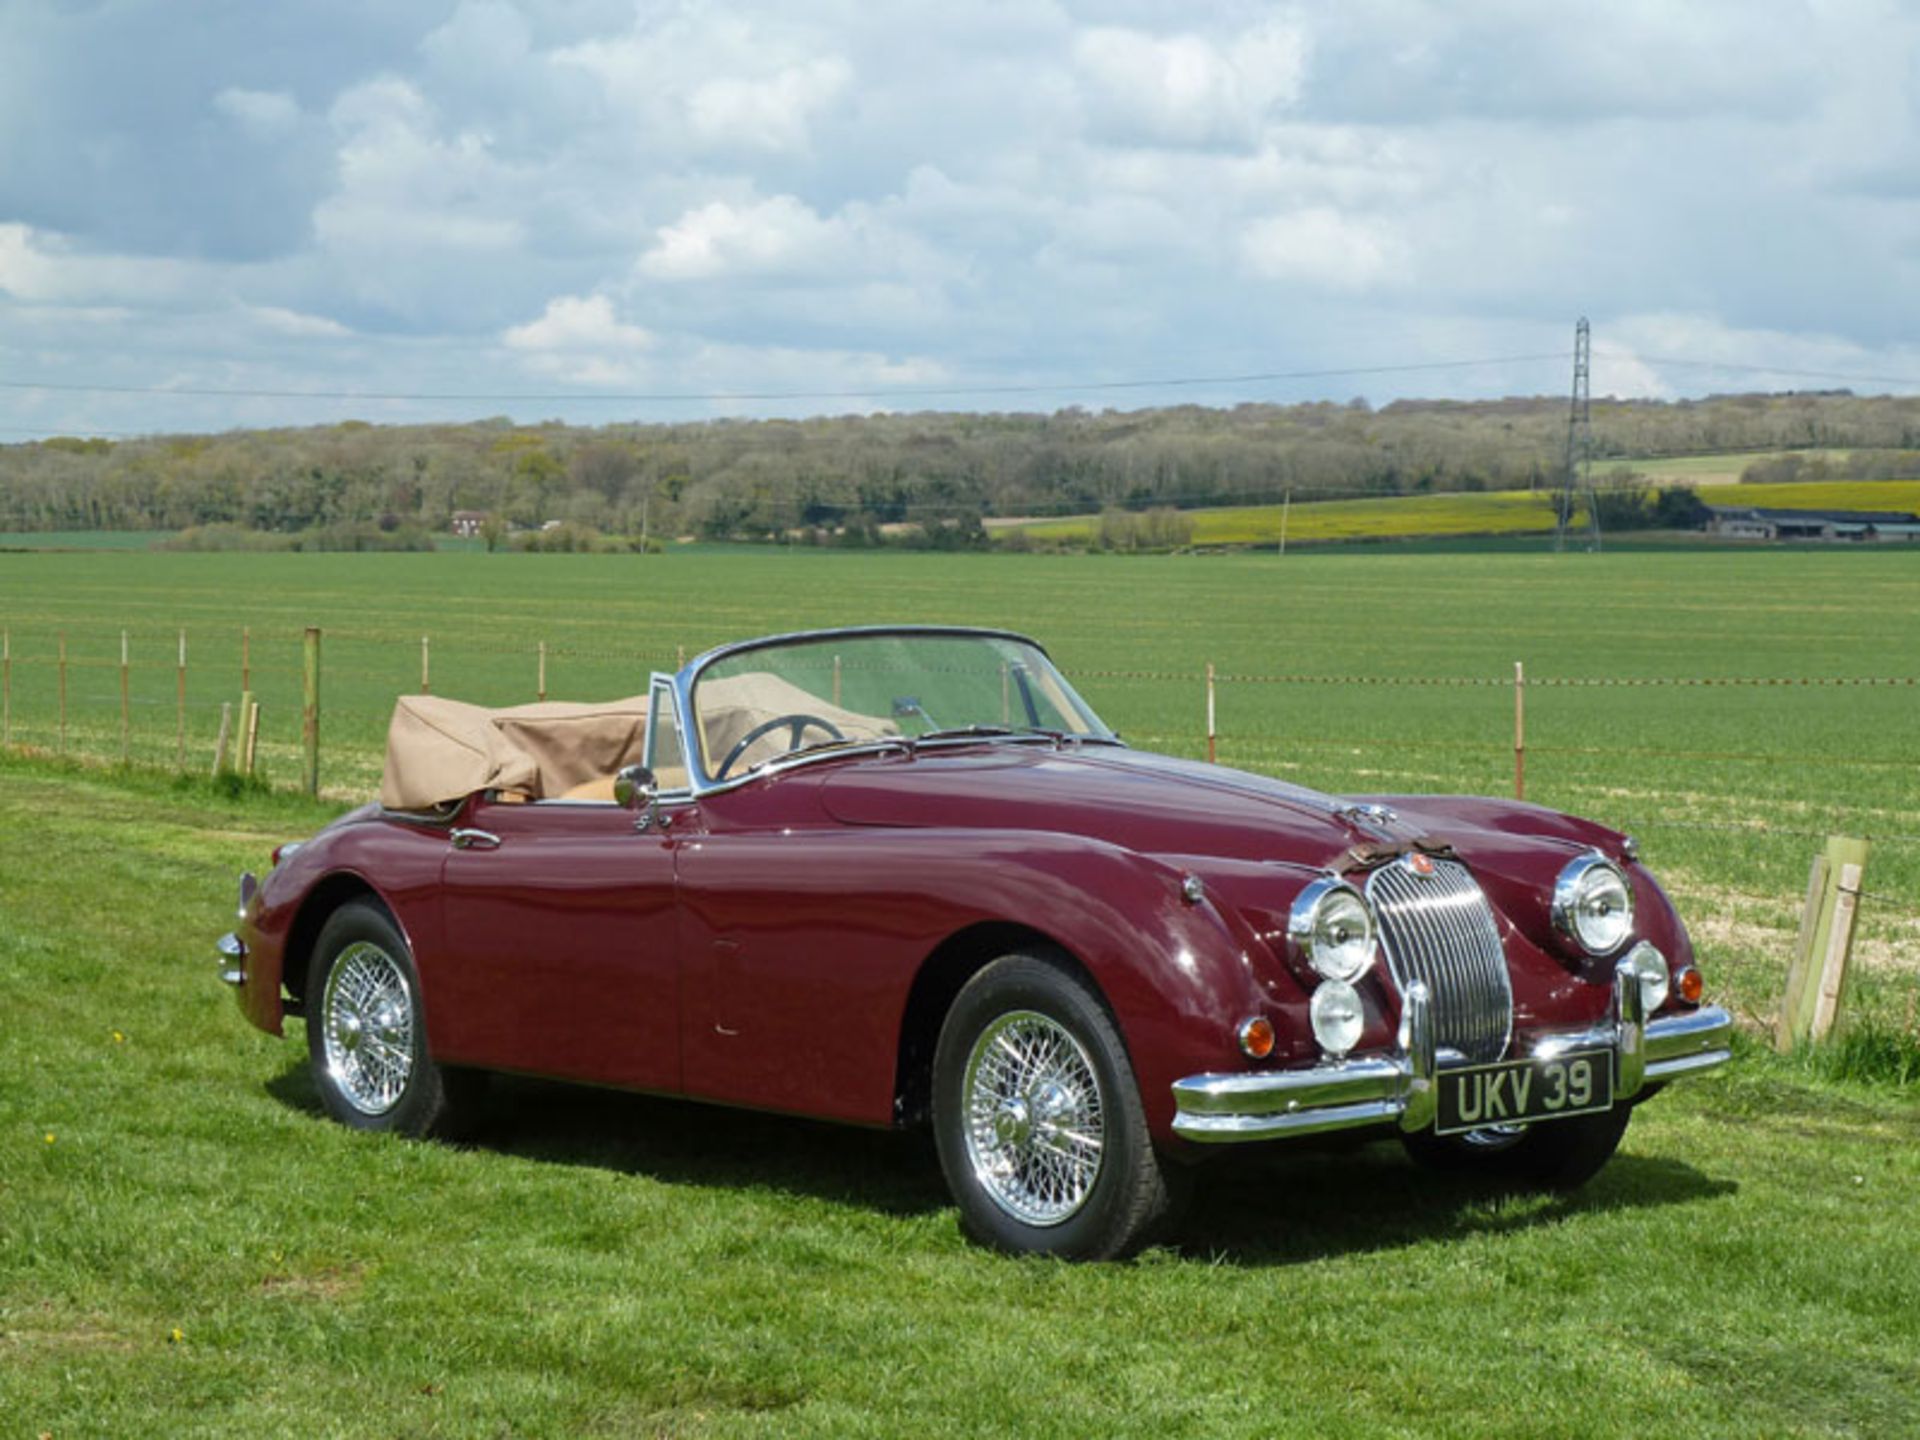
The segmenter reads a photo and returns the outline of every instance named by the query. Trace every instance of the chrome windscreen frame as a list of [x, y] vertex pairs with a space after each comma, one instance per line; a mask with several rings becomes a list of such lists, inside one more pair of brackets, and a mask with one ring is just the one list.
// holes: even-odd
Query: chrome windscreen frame
[[[723, 660], [757, 650], [843, 638], [898, 636], [922, 637], [949, 636], [1005, 640], [1028, 646], [1051, 664], [1051, 659], [1044, 647], [1030, 637], [1015, 631], [980, 627], [906, 624], [844, 627], [788, 632], [719, 646], [692, 658], [675, 673], [653, 672], [649, 685], [667, 684], [672, 692], [690, 784], [671, 798], [695, 800], [724, 792], [824, 759], [909, 751], [914, 747], [904, 736], [837, 746], [831, 749], [770, 761], [741, 774], [718, 781], [707, 773], [704, 750], [694, 726], [694, 690], [704, 670]], [[1069, 739], [1111, 744], [1122, 743], [1104, 726], [1099, 733]], [[1099, 717], [1055, 668], [1059, 682], [1089, 716]], [[1023, 742], [1046, 738], [1022, 736]]]

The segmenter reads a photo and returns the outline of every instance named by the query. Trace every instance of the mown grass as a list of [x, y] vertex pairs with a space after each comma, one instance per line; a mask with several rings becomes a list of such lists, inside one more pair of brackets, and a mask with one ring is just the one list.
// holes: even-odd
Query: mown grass
[[1125, 1266], [1009, 1262], [962, 1242], [926, 1141], [528, 1082], [504, 1086], [489, 1130], [465, 1149], [350, 1134], [318, 1116], [297, 1035], [279, 1042], [247, 1029], [214, 976], [209, 941], [231, 904], [232, 873], [328, 811], [282, 795], [219, 798], [205, 787], [3, 758], [0, 772], [0, 1417], [19, 1435], [569, 1436], [640, 1435], [1762, 1435], [1907, 1434], [1920, 1427], [1920, 1270], [1912, 1264], [1911, 1197], [1920, 1178], [1920, 1114], [1910, 1093], [1832, 1081], [1763, 1056], [1658, 1098], [1641, 1111], [1615, 1164], [1571, 1199], [1503, 1195], [1413, 1171], [1390, 1144], [1343, 1155], [1280, 1150], [1231, 1157], [1207, 1172], [1179, 1243]]

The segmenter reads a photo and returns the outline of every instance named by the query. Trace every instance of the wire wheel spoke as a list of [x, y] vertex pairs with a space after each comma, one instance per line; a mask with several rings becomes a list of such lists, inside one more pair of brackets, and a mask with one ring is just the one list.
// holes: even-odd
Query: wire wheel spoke
[[1062, 1024], [1036, 1011], [1015, 1011], [999, 1017], [980, 1034], [971, 1050], [964, 1079], [965, 1139], [975, 1178], [995, 1204], [1015, 1219], [1037, 1226], [1058, 1225], [1079, 1212], [1092, 1193], [1103, 1164], [1104, 1112], [1099, 1082], [1091, 1060], [1081, 1043]]
[[322, 1020], [328, 1073], [353, 1108], [371, 1116], [391, 1111], [404, 1094], [414, 1066], [415, 1020], [410, 984], [399, 963], [381, 947], [365, 941], [353, 943], [339, 954], [329, 972], [322, 1001]]

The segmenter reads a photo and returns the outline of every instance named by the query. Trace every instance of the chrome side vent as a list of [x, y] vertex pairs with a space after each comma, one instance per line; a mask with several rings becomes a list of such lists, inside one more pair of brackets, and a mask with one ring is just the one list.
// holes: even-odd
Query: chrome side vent
[[1492, 1063], [1504, 1057], [1511, 1035], [1513, 1007], [1511, 986], [1497, 924], [1488, 900], [1468, 870], [1458, 862], [1419, 855], [1402, 859], [1375, 870], [1366, 881], [1366, 893], [1378, 922], [1387, 965], [1403, 994], [1413, 981], [1424, 981], [1432, 996], [1436, 1044], [1459, 1051], [1474, 1063]]

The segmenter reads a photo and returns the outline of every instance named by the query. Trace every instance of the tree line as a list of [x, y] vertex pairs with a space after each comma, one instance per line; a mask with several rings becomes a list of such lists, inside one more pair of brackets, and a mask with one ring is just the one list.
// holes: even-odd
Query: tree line
[[[0, 447], [0, 530], [213, 529], [214, 544], [237, 533], [337, 536], [360, 548], [446, 533], [459, 511], [485, 517], [490, 544], [561, 522], [546, 544], [570, 549], [677, 536], [844, 544], [911, 543], [951, 549], [985, 545], [987, 517], [1180, 511], [1203, 506], [1454, 491], [1556, 489], [1565, 473], [1567, 402], [1545, 397], [1481, 401], [1328, 402], [1094, 411], [1072, 408], [1048, 414], [947, 412], [586, 427], [506, 421], [394, 426], [352, 421], [317, 427], [105, 440], [67, 437]], [[1790, 474], [1920, 473], [1920, 398], [1857, 396], [1844, 391], [1595, 402], [1591, 410], [1593, 474], [1614, 474], [1639, 457], [1734, 451], [1852, 450], [1849, 459], [1788, 458]], [[1179, 522], [1162, 517], [1139, 525], [1157, 535], [1178, 535]]]

